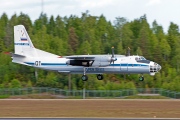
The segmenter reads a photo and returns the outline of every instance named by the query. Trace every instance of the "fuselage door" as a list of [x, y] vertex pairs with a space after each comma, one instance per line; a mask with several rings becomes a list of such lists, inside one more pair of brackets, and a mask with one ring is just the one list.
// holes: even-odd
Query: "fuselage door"
[[128, 71], [128, 63], [120, 63], [120, 71]]

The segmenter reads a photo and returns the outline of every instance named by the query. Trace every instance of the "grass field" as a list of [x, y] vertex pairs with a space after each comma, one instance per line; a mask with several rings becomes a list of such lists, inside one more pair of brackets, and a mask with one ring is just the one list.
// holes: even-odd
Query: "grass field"
[[133, 99], [129, 100], [109, 99], [104, 100], [102, 99], [89, 99], [85, 100], [79, 99], [2, 99], [4, 100], [0, 100], [0, 117], [138, 117], [142, 118], [146, 117], [151, 118], [157, 117], [155, 118], [180, 118], [180, 100], [172, 100], [168, 99], [160, 100], [141, 100]]

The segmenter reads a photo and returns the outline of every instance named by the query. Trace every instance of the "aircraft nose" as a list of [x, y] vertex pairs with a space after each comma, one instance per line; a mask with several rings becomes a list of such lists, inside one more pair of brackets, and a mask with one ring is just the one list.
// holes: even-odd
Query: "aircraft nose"
[[157, 70], [160, 71], [161, 69], [161, 67], [158, 63], [157, 65]]
[[161, 70], [161, 66], [158, 64], [154, 62], [152, 62], [150, 66], [150, 72], [157, 72]]

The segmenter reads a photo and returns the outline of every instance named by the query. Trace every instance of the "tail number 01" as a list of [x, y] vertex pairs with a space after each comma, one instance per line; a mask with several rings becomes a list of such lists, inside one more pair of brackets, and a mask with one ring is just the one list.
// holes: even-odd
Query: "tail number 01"
[[35, 66], [41, 66], [41, 61], [35, 61]]

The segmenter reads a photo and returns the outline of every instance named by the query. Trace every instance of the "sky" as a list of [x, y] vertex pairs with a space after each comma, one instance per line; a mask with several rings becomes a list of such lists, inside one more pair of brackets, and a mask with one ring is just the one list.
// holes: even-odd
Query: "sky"
[[[171, 21], [179, 26], [180, 26], [180, 0], [0, 0], [0, 15], [4, 14], [5, 12], [8, 16], [9, 19], [15, 13], [18, 15], [22, 12], [29, 15], [32, 21], [39, 18], [41, 12], [46, 13], [49, 18], [52, 14], [55, 18], [58, 15], [62, 17], [66, 16], [68, 17], [71, 15], [76, 15], [81, 18], [81, 14], [87, 11], [88, 10], [90, 15], [96, 16], [100, 16], [102, 13], [106, 18], [107, 20], [112, 22], [112, 24], [116, 17], [124, 17], [129, 21], [139, 18], [145, 14], [146, 14], [148, 22], [151, 26], [154, 20], [156, 20], [158, 24], [162, 26], [163, 27], [165, 32], [167, 32], [167, 31]], [[43, 2], [43, 6], [42, 8], [42, 4]]]

